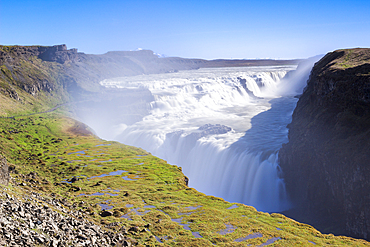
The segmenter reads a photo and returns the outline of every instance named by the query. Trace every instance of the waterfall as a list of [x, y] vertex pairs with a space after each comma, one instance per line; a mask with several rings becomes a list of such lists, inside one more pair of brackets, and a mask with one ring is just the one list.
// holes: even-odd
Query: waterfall
[[140, 147], [169, 162], [182, 167], [184, 174], [189, 177], [189, 185], [206, 194], [217, 196], [232, 202], [239, 202], [251, 205], [262, 211], [279, 212], [289, 208], [289, 202], [277, 160], [277, 153], [282, 144], [287, 141], [287, 125], [291, 120], [291, 116], [297, 100], [292, 96], [282, 96], [281, 89], [282, 80], [287, 73], [294, 70], [295, 66], [232, 68], [202, 69], [194, 71], [186, 71], [170, 74], [146, 75], [105, 80], [100, 84], [107, 87], [130, 88], [144, 88], [150, 90], [155, 99], [148, 105], [151, 112], [140, 121], [122, 128], [113, 139], [129, 145]]

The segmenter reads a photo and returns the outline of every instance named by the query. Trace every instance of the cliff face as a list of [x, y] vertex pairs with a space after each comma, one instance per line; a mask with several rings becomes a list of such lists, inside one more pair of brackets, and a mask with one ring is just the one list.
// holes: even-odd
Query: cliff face
[[289, 142], [283, 146], [279, 153], [280, 164], [283, 170], [287, 189], [295, 205], [294, 209], [285, 213], [289, 216], [312, 225], [325, 233], [343, 234], [370, 240], [370, 76], [370, 49], [352, 49], [350, 50], [339, 50], [328, 54], [315, 65], [312, 71], [306, 88], [299, 100], [293, 115], [292, 122], [289, 126]]
[[44, 46], [0, 46], [0, 65], [7, 64], [13, 64], [22, 60], [28, 60], [32, 57], [37, 57], [45, 61], [49, 61], [54, 62], [63, 63], [67, 61], [74, 61], [78, 60], [78, 56], [77, 49], [73, 49], [67, 50], [67, 45], [58, 45], [50, 47]]
[[[38, 111], [43, 110], [62, 102], [68, 101], [69, 97], [67, 90], [73, 86], [76, 86], [76, 82], [69, 80], [68, 76], [63, 71], [63, 62], [76, 60], [77, 50], [67, 50], [65, 45], [51, 47], [33, 46], [0, 46], [0, 96], [2, 100], [2, 107], [0, 110], [0, 115], [6, 115], [6, 113], [21, 111]], [[21, 107], [14, 107], [15, 104]]]

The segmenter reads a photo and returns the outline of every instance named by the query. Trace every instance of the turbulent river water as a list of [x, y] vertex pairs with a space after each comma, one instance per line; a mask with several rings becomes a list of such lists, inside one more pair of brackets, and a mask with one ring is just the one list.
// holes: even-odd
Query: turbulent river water
[[125, 144], [140, 147], [169, 162], [182, 167], [185, 175], [189, 177], [189, 186], [209, 195], [220, 197], [231, 202], [239, 202], [256, 207], [259, 211], [278, 212], [289, 208], [289, 199], [286, 194], [283, 176], [278, 163], [277, 154], [282, 144], [287, 142], [288, 129], [286, 127], [290, 122], [297, 100], [294, 96], [302, 91], [308, 71], [297, 73], [296, 66], [272, 66], [270, 67], [222, 68], [192, 70], [166, 74], [144, 75], [105, 80], [100, 83], [106, 87], [131, 88], [144, 88], [149, 90], [155, 99], [148, 105], [150, 112], [143, 120], [128, 126], [124, 124], [115, 125], [114, 131], [115, 135], [107, 138], [117, 140]]

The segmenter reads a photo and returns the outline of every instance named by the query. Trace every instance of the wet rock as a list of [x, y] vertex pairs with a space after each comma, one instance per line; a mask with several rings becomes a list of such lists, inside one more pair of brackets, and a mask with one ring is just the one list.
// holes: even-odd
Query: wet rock
[[[239, 77], [237, 78], [242, 86], [249, 96], [255, 99], [256, 99], [260, 97], [256, 97], [253, 92], [254, 91], [249, 90], [247, 84], [247, 80], [243, 78]], [[258, 82], [259, 86], [262, 86], [261, 82], [258, 79], [260, 79], [259, 77], [257, 80], [257, 84]], [[240, 90], [238, 87], [238, 91]]]
[[110, 211], [106, 210], [103, 210], [98, 214], [102, 217], [108, 217], [113, 215], [114, 214]]
[[139, 228], [136, 226], [134, 226], [128, 229], [130, 230], [127, 231], [132, 232], [139, 232]]
[[91, 186], [91, 187], [100, 186], [101, 184], [101, 182], [97, 182], [97, 183]]
[[79, 178], [78, 178], [75, 176], [69, 180], [66, 181], [73, 183], [79, 180]]

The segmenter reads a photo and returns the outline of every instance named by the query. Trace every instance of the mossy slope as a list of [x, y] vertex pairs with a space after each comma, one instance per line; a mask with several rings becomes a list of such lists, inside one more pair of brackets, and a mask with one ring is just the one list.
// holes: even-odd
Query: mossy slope
[[36, 56], [31, 48], [38, 48], [36, 47], [30, 47], [31, 51], [23, 49], [21, 54], [19, 54], [19, 48], [14, 46], [0, 46], [0, 97], [1, 101], [0, 116], [4, 116], [21, 113], [27, 113], [43, 111], [48, 109], [58, 104], [67, 102], [70, 98], [67, 91], [68, 83], [68, 78], [63, 71], [63, 66], [55, 62], [47, 62], [43, 61]]
[[[296, 222], [279, 214], [258, 213], [254, 208], [240, 204], [232, 204], [221, 199], [205, 195], [186, 186], [184, 177], [180, 168], [170, 165], [139, 148], [131, 147], [115, 142], [104, 141], [91, 134], [86, 126], [62, 115], [62, 113], [52, 112], [47, 114], [0, 119], [0, 149], [9, 162], [15, 182], [7, 188], [14, 193], [21, 193], [29, 191], [36, 191], [50, 197], [52, 193], [67, 200], [73, 208], [86, 212], [85, 217], [104, 225], [117, 221], [119, 226], [124, 225], [132, 229], [129, 234], [138, 241], [138, 246], [213, 246], [244, 246], [249, 245], [256, 246], [271, 242], [276, 246], [305, 246], [322, 245], [369, 246], [367, 242], [344, 237], [336, 237], [332, 235], [323, 235], [310, 226]], [[106, 208], [112, 215], [105, 217], [101, 216], [102, 208]]]

